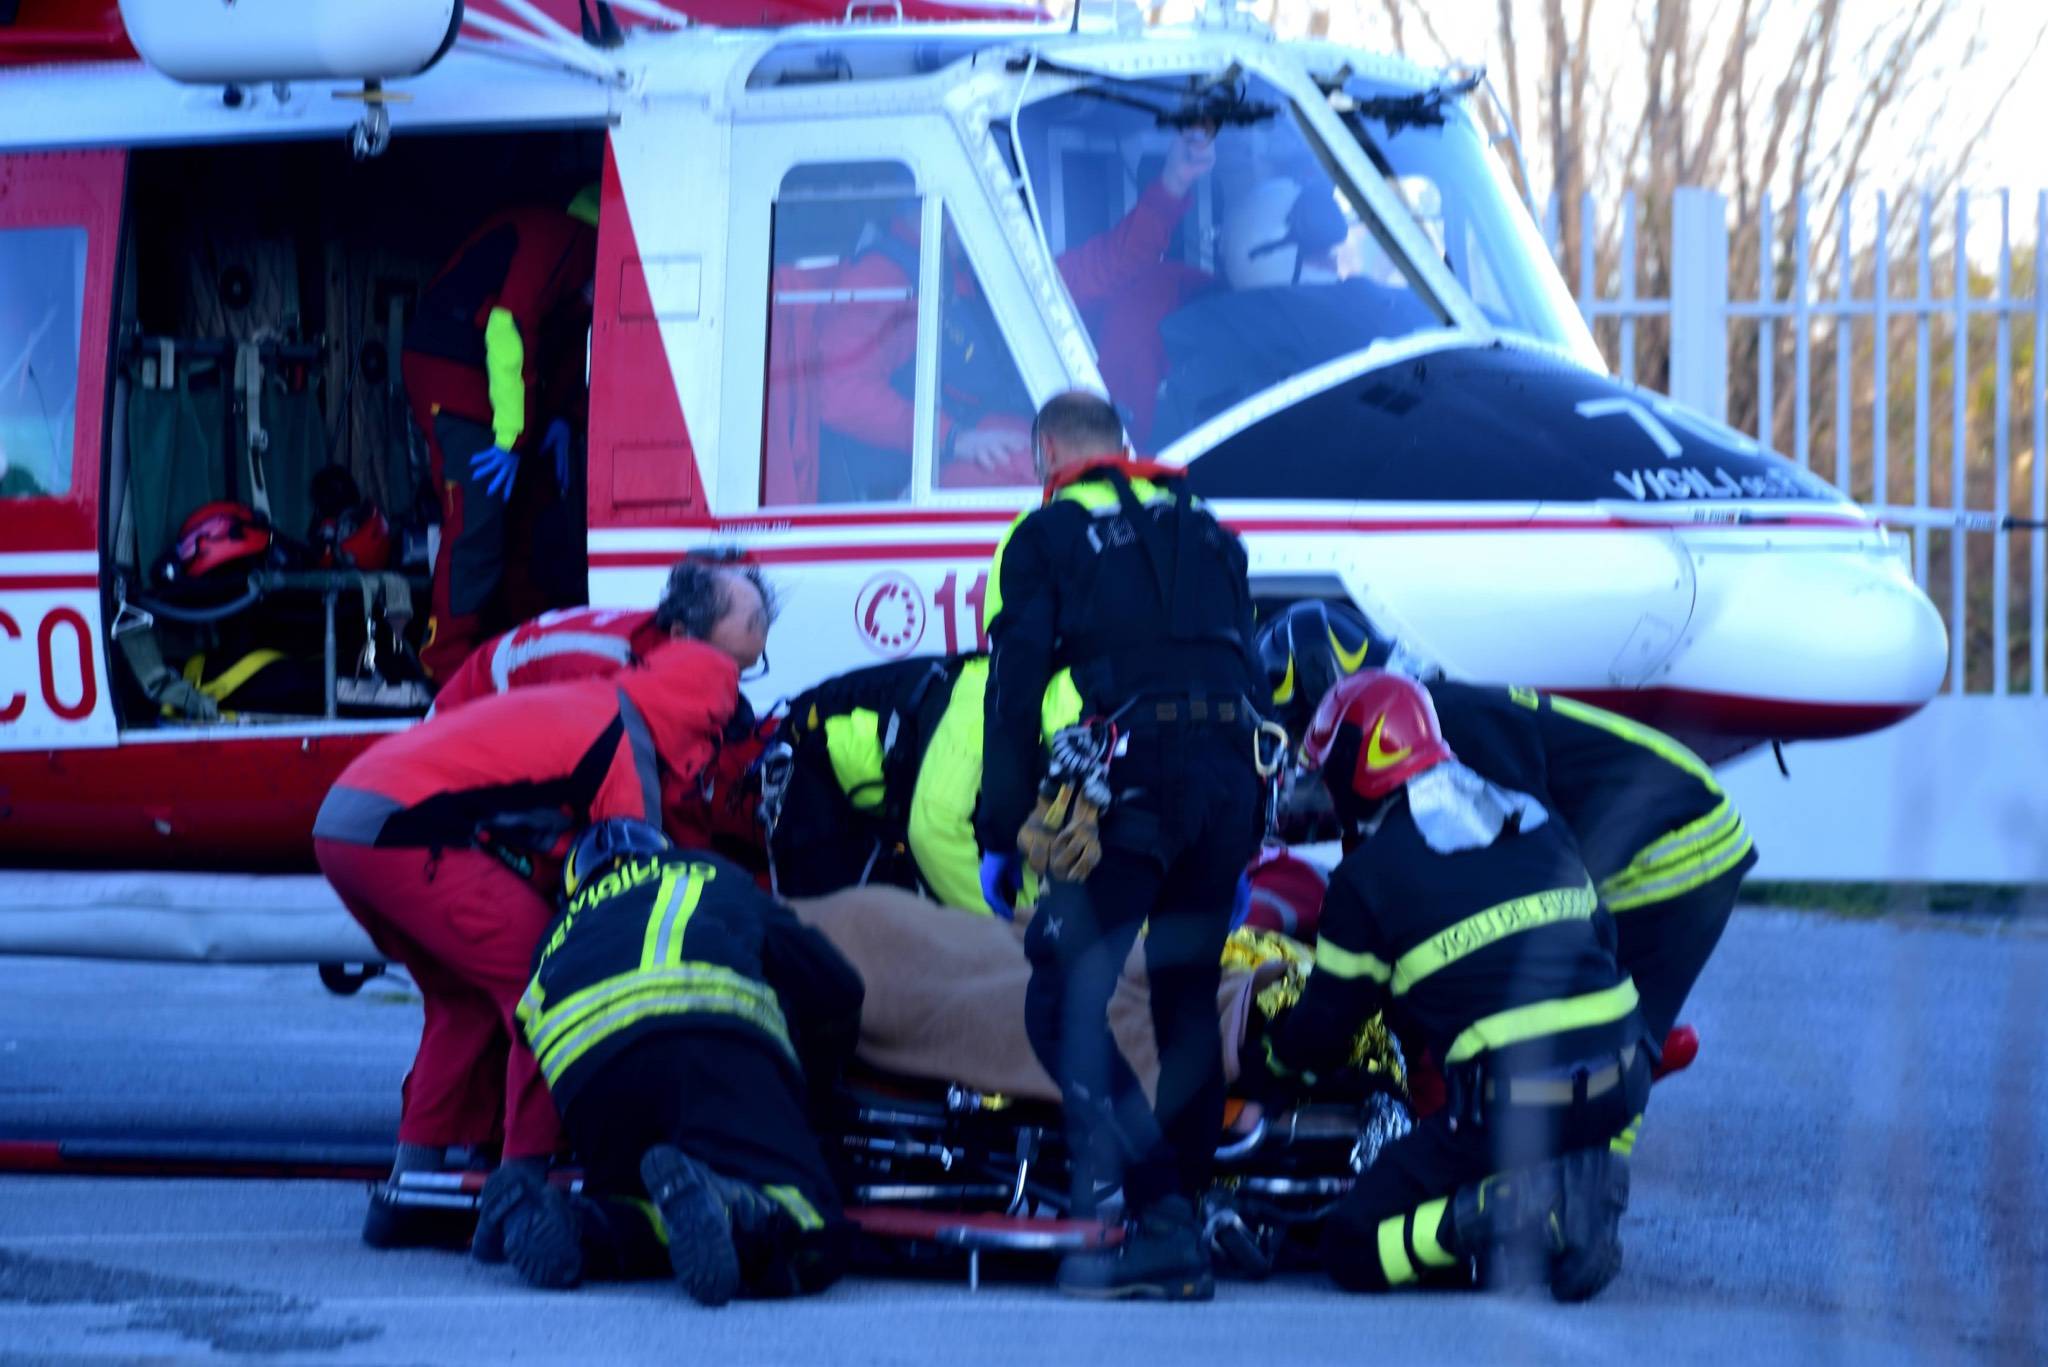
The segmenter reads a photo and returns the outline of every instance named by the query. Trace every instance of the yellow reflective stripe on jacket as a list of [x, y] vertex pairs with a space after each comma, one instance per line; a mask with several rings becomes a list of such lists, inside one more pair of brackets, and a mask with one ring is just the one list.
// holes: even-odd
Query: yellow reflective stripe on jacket
[[1656, 878], [1704, 850], [1722, 842], [1730, 832], [1742, 824], [1732, 801], [1724, 797], [1708, 814], [1661, 837], [1639, 851], [1625, 868], [1611, 877], [1604, 886], [1617, 886]]
[[716, 875], [716, 869], [706, 863], [686, 866], [672, 866], [665, 870], [644, 932], [641, 968], [647, 970], [681, 966], [683, 947], [688, 924], [701, 900], [706, 886]]
[[1487, 1051], [1497, 1050], [1538, 1038], [1619, 1021], [1636, 1008], [1639, 999], [1633, 981], [1625, 978], [1614, 987], [1575, 997], [1536, 1002], [1483, 1018], [1459, 1033], [1446, 1053], [1446, 1064], [1459, 1064]]
[[709, 1014], [737, 1017], [772, 1037], [791, 1058], [795, 1057], [779, 1007], [715, 992], [672, 992], [643, 994], [593, 1018], [548, 1050], [534, 1050], [544, 1076], [552, 1088], [591, 1050], [622, 1031], [661, 1016]]
[[1449, 1198], [1437, 1198], [1418, 1207], [1410, 1217], [1410, 1243], [1424, 1266], [1437, 1269], [1453, 1267], [1459, 1261], [1455, 1254], [1441, 1243], [1439, 1236]]
[[1377, 1226], [1376, 1241], [1383, 1279], [1389, 1288], [1405, 1285], [1417, 1279], [1416, 1271], [1406, 1249], [1405, 1236], [1406, 1214], [1384, 1217]]
[[508, 451], [513, 449], [524, 431], [526, 394], [524, 344], [514, 317], [508, 309], [497, 307], [490, 310], [484, 331], [485, 364], [492, 415], [491, 427], [498, 446]]
[[1590, 884], [1535, 893], [1491, 906], [1433, 935], [1395, 960], [1390, 987], [1394, 996], [1404, 995], [1419, 980], [1512, 934], [1572, 920], [1589, 920], [1600, 904]]
[[948, 907], [989, 916], [978, 879], [980, 854], [971, 823], [982, 780], [985, 693], [988, 668], [986, 657], [976, 657], [965, 662], [926, 748], [912, 793], [907, 822], [907, 841], [919, 870], [935, 897]]
[[779, 1003], [768, 987], [722, 966], [687, 962], [681, 968], [624, 973], [571, 996], [557, 1007], [522, 1016], [534, 1052], [550, 1085], [554, 1084], [590, 1050], [621, 1031], [657, 1016], [712, 1013], [737, 1018], [768, 1034], [793, 1059], [795, 1055]]
[[1388, 984], [1393, 972], [1387, 963], [1373, 954], [1343, 949], [1325, 936], [1318, 938], [1313, 966], [1317, 972], [1326, 972], [1336, 977], [1345, 978], [1364, 977], [1382, 985]]
[[1731, 801], [1724, 798], [1709, 814], [1646, 847], [1627, 867], [1602, 884], [1602, 896], [1612, 911], [1627, 911], [1689, 891], [1735, 867], [1754, 844]]
[[879, 713], [867, 708], [854, 708], [844, 714], [828, 717], [823, 724], [827, 751], [837, 783], [856, 810], [866, 812], [880, 808], [884, 795], [884, 753], [881, 740]]
[[631, 971], [610, 977], [572, 994], [551, 1006], [542, 1007], [537, 1004], [526, 1033], [536, 1053], [551, 1045], [585, 1018], [641, 993], [669, 990], [704, 990], [760, 998], [773, 1007], [774, 995], [766, 986], [731, 969], [710, 963], [686, 962], [677, 967]]
[[1685, 746], [1661, 732], [1625, 717], [1554, 693], [1551, 697], [1552, 707], [1558, 714], [1604, 730], [1620, 738], [1650, 750], [1661, 758], [1697, 778], [1716, 794], [1722, 792], [1709, 767]]
[[1695, 855], [1667, 870], [1655, 880], [1634, 882], [1619, 890], [1609, 904], [1612, 911], [1621, 913], [1668, 900], [1694, 890], [1734, 869], [1753, 847], [1753, 837], [1739, 824], [1714, 846]]

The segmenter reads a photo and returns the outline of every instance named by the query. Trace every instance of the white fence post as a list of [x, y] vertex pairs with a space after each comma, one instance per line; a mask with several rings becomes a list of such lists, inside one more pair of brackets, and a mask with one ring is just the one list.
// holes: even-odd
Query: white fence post
[[1727, 372], [1728, 234], [1725, 199], [1719, 192], [1696, 188], [1679, 188], [1675, 194], [1673, 208], [1670, 396], [1718, 421], [1726, 420]]

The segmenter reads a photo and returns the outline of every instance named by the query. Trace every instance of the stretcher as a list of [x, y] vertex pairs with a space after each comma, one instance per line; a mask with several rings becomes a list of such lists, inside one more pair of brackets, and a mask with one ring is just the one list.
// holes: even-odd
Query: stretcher
[[[1116, 1242], [1118, 1225], [1073, 1216], [1065, 1129], [1058, 1106], [978, 1092], [958, 1084], [861, 1070], [839, 1088], [823, 1140], [841, 1178], [849, 1219], [862, 1233], [859, 1265], [878, 1272], [964, 1269], [971, 1287], [980, 1285], [985, 1256], [1025, 1271], [1049, 1271], [1049, 1259]], [[1292, 1229], [1314, 1224], [1329, 1212], [1385, 1144], [1407, 1131], [1411, 1120], [1404, 1099], [1391, 1087], [1342, 1101], [1313, 1101], [1275, 1115], [1238, 1098], [1227, 1103], [1214, 1184], [1201, 1200], [1205, 1232], [1220, 1266], [1256, 1278], [1272, 1270]], [[394, 1206], [472, 1224], [485, 1171], [402, 1173], [388, 1194]], [[581, 1173], [565, 1166], [550, 1175], [556, 1185], [580, 1191]]]
[[[1049, 1255], [1086, 1249], [1115, 1238], [1116, 1226], [1072, 1218], [1071, 1170], [1063, 1122], [1058, 1106], [983, 1093], [957, 1084], [893, 1076], [863, 1070], [842, 1086], [835, 1127], [850, 1216], [888, 1258], [924, 1263], [965, 1257], [970, 1284], [978, 1284], [982, 1254]], [[1392, 1083], [1359, 1097], [1305, 1103], [1277, 1115], [1235, 1097], [1227, 1103], [1213, 1184], [1201, 1201], [1205, 1232], [1221, 1266], [1258, 1277], [1273, 1269], [1290, 1229], [1315, 1223], [1329, 1212], [1385, 1144], [1405, 1133], [1411, 1122], [1405, 1101]]]

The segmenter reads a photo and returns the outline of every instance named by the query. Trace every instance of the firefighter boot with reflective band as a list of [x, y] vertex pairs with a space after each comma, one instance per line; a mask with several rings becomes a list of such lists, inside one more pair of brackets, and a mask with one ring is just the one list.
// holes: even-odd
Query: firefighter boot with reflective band
[[1557, 1218], [1560, 1201], [1560, 1172], [1555, 1162], [1495, 1175], [1458, 1189], [1450, 1198], [1437, 1239], [1449, 1253], [1475, 1261], [1481, 1284], [1496, 1290], [1524, 1289], [1542, 1284], [1548, 1278], [1552, 1258], [1562, 1240]]
[[1618, 1224], [1629, 1203], [1630, 1178], [1627, 1158], [1603, 1145], [1566, 1154], [1560, 1161], [1562, 1194], [1557, 1228], [1563, 1245], [1551, 1262], [1550, 1285], [1553, 1296], [1563, 1302], [1582, 1302], [1597, 1294], [1618, 1274], [1623, 1259]]
[[493, 1224], [502, 1234], [502, 1253], [529, 1285], [545, 1289], [570, 1289], [581, 1283], [584, 1267], [579, 1226], [565, 1195], [548, 1185], [541, 1170], [533, 1165], [513, 1163], [502, 1166], [487, 1183], [479, 1201], [480, 1224]]
[[1209, 1253], [1193, 1207], [1186, 1198], [1175, 1195], [1149, 1205], [1125, 1226], [1123, 1242], [1115, 1249], [1070, 1255], [1062, 1261], [1058, 1275], [1058, 1287], [1070, 1296], [1097, 1299], [1209, 1300], [1215, 1292]]
[[642, 1157], [641, 1175], [650, 1199], [661, 1214], [666, 1228], [669, 1260], [679, 1284], [697, 1302], [711, 1307], [727, 1304], [740, 1289], [741, 1271], [737, 1244], [769, 1238], [778, 1222], [787, 1218], [775, 1200], [746, 1183], [725, 1178], [672, 1146], [655, 1146]]

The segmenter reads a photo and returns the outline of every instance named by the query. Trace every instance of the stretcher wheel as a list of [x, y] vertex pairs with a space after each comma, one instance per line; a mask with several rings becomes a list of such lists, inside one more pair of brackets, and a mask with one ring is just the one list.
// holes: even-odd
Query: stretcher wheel
[[387, 972], [384, 964], [353, 965], [342, 963], [323, 963], [318, 966], [319, 978], [323, 986], [333, 994], [344, 997], [353, 996], [366, 984]]

